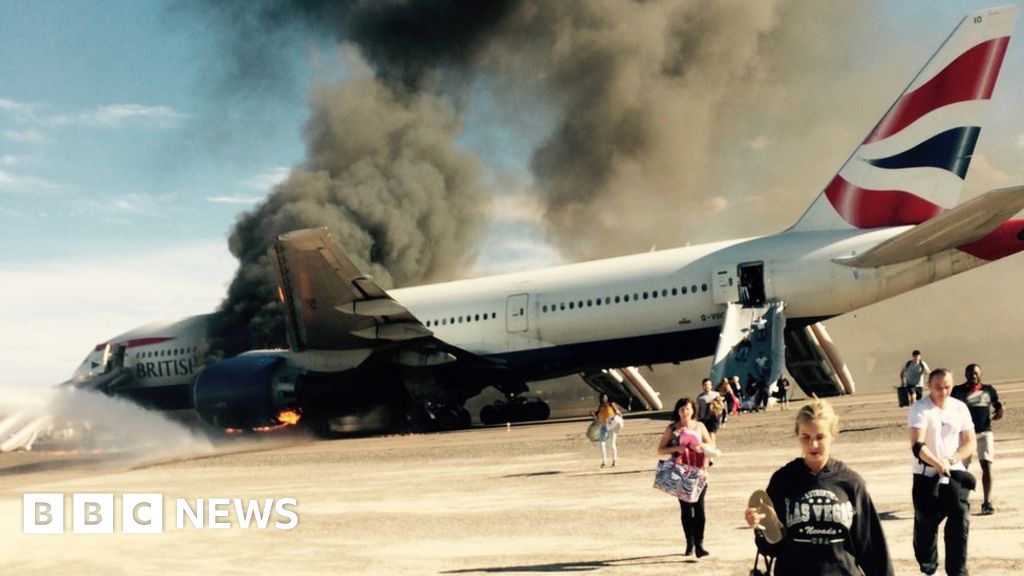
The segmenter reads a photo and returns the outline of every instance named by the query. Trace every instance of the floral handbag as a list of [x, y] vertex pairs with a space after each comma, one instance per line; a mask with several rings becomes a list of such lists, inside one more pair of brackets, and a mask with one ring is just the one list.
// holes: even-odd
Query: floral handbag
[[694, 503], [698, 501], [707, 483], [707, 472], [702, 468], [682, 463], [675, 459], [666, 460], [659, 460], [653, 487], [673, 496], [685, 502]]

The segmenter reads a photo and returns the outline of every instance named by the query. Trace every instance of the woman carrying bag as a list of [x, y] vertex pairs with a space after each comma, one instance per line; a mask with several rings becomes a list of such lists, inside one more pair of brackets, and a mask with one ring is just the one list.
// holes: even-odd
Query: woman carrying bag
[[592, 414], [600, 426], [598, 439], [602, 459], [601, 468], [607, 466], [607, 457], [606, 444], [610, 444], [611, 448], [612, 468], [617, 464], [617, 433], [622, 429], [623, 421], [621, 408], [615, 403], [611, 401], [606, 393], [601, 393], [598, 406]]
[[[704, 424], [694, 419], [696, 406], [690, 398], [680, 398], [674, 408], [674, 420], [663, 432], [657, 450], [659, 455], [669, 455], [679, 463], [703, 469], [707, 468], [708, 462], [704, 450], [714, 451], [713, 442]], [[710, 553], [703, 546], [706, 520], [704, 503], [707, 490], [706, 484], [697, 501], [692, 503], [679, 499], [682, 524], [686, 542], [685, 557], [695, 554], [699, 558], [706, 556]]]

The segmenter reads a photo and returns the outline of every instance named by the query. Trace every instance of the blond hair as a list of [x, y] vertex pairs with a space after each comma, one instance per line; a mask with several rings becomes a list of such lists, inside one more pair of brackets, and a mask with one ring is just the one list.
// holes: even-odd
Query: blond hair
[[834, 411], [831, 405], [825, 400], [812, 395], [812, 399], [802, 406], [797, 413], [794, 429], [796, 434], [799, 434], [799, 425], [802, 423], [809, 423], [819, 419], [827, 422], [830, 433], [835, 437], [838, 433], [839, 418]]

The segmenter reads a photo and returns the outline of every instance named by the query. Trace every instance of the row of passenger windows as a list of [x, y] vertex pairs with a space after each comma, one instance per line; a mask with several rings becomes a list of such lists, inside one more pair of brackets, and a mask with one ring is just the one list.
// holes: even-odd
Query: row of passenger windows
[[[554, 312], [567, 309], [571, 310], [579, 308], [625, 303], [651, 299], [663, 298], [671, 296], [685, 295], [689, 293], [696, 294], [698, 291], [698, 285], [694, 284], [689, 287], [685, 286], [679, 288], [675, 288], [640, 292], [635, 292], [631, 294], [617, 295], [613, 297], [609, 296], [600, 298], [565, 302], [542, 306], [542, 313]], [[700, 284], [699, 292], [707, 292], [708, 284]]]
[[476, 314], [431, 320], [427, 320], [424, 324], [428, 327], [433, 327], [450, 324], [475, 322], [496, 319], [497, 315], [495, 311], [490, 313]]
[[155, 350], [135, 353], [134, 357], [138, 359], [141, 358], [148, 358], [170, 356], [176, 356], [190, 353], [194, 353], [197, 349], [197, 346], [186, 348], [178, 348], [166, 350]]

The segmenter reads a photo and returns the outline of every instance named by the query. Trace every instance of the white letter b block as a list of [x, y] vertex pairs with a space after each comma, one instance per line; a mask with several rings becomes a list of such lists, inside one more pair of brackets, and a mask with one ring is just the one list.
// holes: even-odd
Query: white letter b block
[[27, 534], [62, 534], [64, 530], [64, 495], [60, 493], [24, 493], [23, 498], [23, 531]]
[[113, 534], [114, 501], [112, 493], [85, 493], [81, 494], [75, 493], [72, 499], [72, 525], [74, 533], [87, 534]]

